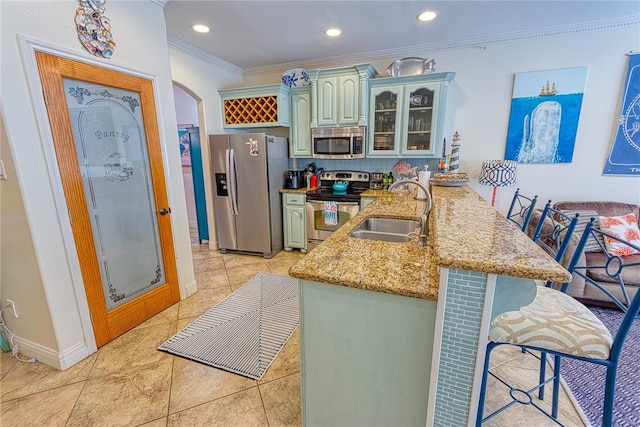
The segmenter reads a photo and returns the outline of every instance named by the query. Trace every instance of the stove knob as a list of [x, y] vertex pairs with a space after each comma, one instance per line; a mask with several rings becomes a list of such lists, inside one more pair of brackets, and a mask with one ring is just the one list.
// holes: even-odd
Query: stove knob
[[366, 174], [365, 173], [363, 177], [366, 181], [368, 179], [368, 175]]

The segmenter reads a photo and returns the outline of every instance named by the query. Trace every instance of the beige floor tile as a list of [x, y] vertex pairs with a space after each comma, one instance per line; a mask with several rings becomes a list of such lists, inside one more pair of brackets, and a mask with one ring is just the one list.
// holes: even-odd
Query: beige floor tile
[[300, 374], [297, 373], [266, 383], [258, 385], [261, 393], [270, 427], [289, 427], [302, 426], [302, 420], [300, 394]]
[[67, 426], [71, 427], [76, 426], [86, 427], [97, 426], [132, 426], [152, 421], [167, 415], [171, 382], [172, 356], [137, 369], [88, 380], [78, 399], [75, 407], [71, 414]]
[[224, 259], [225, 268], [230, 269], [228, 268], [240, 267], [250, 265], [262, 264], [265, 265], [264, 258], [258, 255], [249, 255], [233, 253], [222, 254], [223, 261]]
[[167, 417], [164, 417], [157, 419], [147, 423], [140, 424], [138, 427], [166, 427], [167, 423]]
[[200, 363], [185, 359], [177, 356], [174, 361], [169, 412], [173, 414], [234, 393], [256, 386], [257, 381]]
[[1, 401], [3, 402], [36, 393], [57, 388], [86, 380], [89, 376], [92, 369], [97, 359], [97, 354], [95, 354], [66, 370], [61, 371], [39, 362], [31, 363], [25, 363], [19, 362], [3, 377], [1, 387]]
[[16, 363], [18, 363], [17, 359], [11, 355], [11, 352], [0, 352], [0, 380], [14, 367]]
[[136, 328], [141, 328], [158, 325], [164, 323], [176, 323], [178, 316], [178, 304], [174, 304], [157, 314], [148, 320], [137, 326]]
[[220, 250], [210, 248], [209, 242], [204, 242], [201, 244], [196, 241], [191, 244], [192, 255], [194, 259], [205, 256], [208, 257], [218, 257], [223, 255], [218, 251]]
[[103, 377], [112, 374], [122, 374], [138, 370], [163, 361], [171, 360], [171, 356], [164, 352], [157, 350], [160, 345], [176, 333], [176, 322], [153, 325], [143, 328], [136, 328], [108, 343], [99, 350], [97, 359], [89, 376], [91, 378]]
[[294, 259], [279, 259], [277, 260], [272, 260], [266, 263], [271, 272], [275, 274], [288, 275], [289, 268], [297, 262], [297, 259], [293, 260]]
[[219, 427], [255, 427], [268, 426], [267, 420], [260, 395], [256, 386], [252, 388], [175, 414], [169, 415], [168, 420], [167, 427], [191, 427], [196, 426]]
[[261, 272], [271, 272], [263, 261], [259, 263], [252, 263], [239, 266], [235, 267], [227, 268], [228, 277], [231, 288], [235, 291], [241, 287], [251, 279]]
[[225, 265], [222, 257], [205, 257], [200, 259], [194, 259], [193, 263], [194, 271], [201, 273], [216, 273], [225, 272]]
[[179, 302], [179, 311], [178, 318], [180, 319], [202, 315], [225, 298], [231, 293], [231, 289], [226, 287], [218, 287], [220, 288], [206, 289], [200, 289], [194, 294], [184, 300]]
[[45, 426], [50, 427], [65, 426], [68, 418], [84, 385], [83, 381], [76, 383], [37, 393], [6, 402], [1, 403], [0, 415], [1, 425], [5, 427]]
[[221, 272], [214, 273], [200, 272], [196, 271], [195, 276], [196, 281], [198, 290], [207, 289], [218, 288], [220, 287], [229, 288], [229, 282], [227, 274], [225, 270]]

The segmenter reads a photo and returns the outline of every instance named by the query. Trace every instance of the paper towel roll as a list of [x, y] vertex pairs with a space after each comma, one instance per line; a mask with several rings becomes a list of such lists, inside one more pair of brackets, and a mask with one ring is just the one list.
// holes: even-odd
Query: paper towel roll
[[[423, 184], [425, 185], [425, 187], [429, 188], [429, 183], [431, 172], [429, 171], [419, 171], [418, 174], [418, 181]], [[418, 193], [417, 191], [416, 199], [423, 200], [427, 198], [425, 192], [420, 188], [418, 188]]]

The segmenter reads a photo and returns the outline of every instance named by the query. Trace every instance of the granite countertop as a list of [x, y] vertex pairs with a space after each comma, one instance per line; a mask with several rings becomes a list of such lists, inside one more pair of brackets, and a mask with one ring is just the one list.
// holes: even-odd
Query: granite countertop
[[290, 268], [289, 274], [294, 277], [356, 288], [433, 300], [437, 299], [438, 273], [432, 258], [431, 248], [418, 246], [416, 237], [407, 243], [390, 242], [353, 238], [349, 234], [369, 217], [410, 218], [419, 219], [424, 209], [424, 202], [418, 202], [408, 195], [384, 191], [377, 199], [337, 230], [321, 244]]
[[349, 234], [369, 217], [408, 218], [419, 219], [426, 202], [415, 200], [413, 194], [398, 191], [391, 193], [385, 190], [367, 190], [362, 197], [376, 197], [374, 201], [288, 270], [289, 274], [294, 277], [362, 289], [432, 300], [436, 300], [438, 295], [439, 274], [438, 267], [444, 267], [526, 278], [563, 282], [569, 279], [569, 273], [533, 242], [511, 222], [493, 208], [467, 185], [460, 187], [432, 187], [433, 207], [429, 219], [430, 232], [427, 246], [417, 246], [417, 236], [407, 243], [387, 242], [353, 238]]
[[313, 189], [314, 188], [303, 187], [301, 188], [295, 189], [283, 188], [278, 191], [281, 193], [295, 193], [306, 194], [306, 192]]

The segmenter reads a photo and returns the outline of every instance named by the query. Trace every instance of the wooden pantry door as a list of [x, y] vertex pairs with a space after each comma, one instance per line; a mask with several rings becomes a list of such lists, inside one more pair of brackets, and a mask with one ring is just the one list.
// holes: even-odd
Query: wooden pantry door
[[120, 72], [36, 51], [36, 58], [57, 158], [96, 340], [99, 347], [151, 317], [179, 300], [179, 294], [170, 217], [153, 91], [152, 81]]

